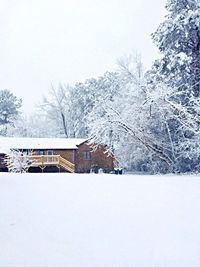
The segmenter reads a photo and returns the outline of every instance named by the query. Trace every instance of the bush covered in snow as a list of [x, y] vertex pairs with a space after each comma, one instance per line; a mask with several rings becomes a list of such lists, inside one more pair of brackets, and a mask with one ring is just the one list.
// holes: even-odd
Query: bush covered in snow
[[6, 155], [5, 159], [6, 165], [9, 171], [9, 172], [20, 173], [24, 173], [28, 172], [28, 170], [32, 162], [29, 158], [30, 154], [29, 154], [26, 152], [22, 152], [18, 150], [12, 150]]

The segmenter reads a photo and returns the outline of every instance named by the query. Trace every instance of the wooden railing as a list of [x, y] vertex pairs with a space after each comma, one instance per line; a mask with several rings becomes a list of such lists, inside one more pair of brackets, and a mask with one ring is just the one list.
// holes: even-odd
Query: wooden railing
[[31, 165], [31, 166], [35, 167], [39, 167], [44, 168], [47, 166], [56, 166], [61, 167], [68, 171], [73, 173], [75, 170], [75, 165], [62, 157], [59, 155], [35, 155], [33, 156], [29, 156], [29, 160], [32, 162]]
[[62, 157], [60, 155], [59, 157], [59, 165], [64, 168], [71, 172], [74, 172], [75, 170], [75, 165], [70, 162]]

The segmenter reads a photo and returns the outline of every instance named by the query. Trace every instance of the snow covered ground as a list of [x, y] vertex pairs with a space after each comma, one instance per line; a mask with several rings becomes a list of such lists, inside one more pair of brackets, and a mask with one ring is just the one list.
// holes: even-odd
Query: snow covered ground
[[200, 267], [200, 176], [141, 176], [123, 175], [123, 176], [92, 174], [87, 175], [73, 174], [10, 174], [0, 173], [0, 267], [75, 267], [119, 267]]

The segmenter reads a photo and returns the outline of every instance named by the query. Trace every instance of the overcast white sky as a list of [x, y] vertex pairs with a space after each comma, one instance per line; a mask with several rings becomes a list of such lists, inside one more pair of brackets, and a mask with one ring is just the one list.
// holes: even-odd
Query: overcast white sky
[[152, 60], [157, 57], [157, 49], [152, 42], [150, 35], [156, 29], [158, 25], [163, 19], [165, 12], [164, 7], [167, 0], [49, 0], [0, 0], [0, 89], [10, 89], [14, 94], [23, 99], [24, 109], [27, 111], [32, 111], [35, 103], [41, 100], [42, 95], [47, 93], [52, 82], [55, 86], [60, 82], [73, 84], [75, 82], [83, 81], [88, 78], [100, 76], [107, 70], [113, 70], [117, 59], [135, 50], [142, 53], [143, 62], [147, 67], [151, 65]]

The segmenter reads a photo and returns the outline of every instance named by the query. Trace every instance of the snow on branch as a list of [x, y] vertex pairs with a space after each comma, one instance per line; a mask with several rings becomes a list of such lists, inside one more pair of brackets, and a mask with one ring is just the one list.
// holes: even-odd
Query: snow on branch
[[31, 153], [24, 152], [17, 150], [12, 149], [10, 152], [8, 152], [5, 158], [5, 162], [9, 172], [20, 173], [26, 173], [33, 162], [30, 159]]

